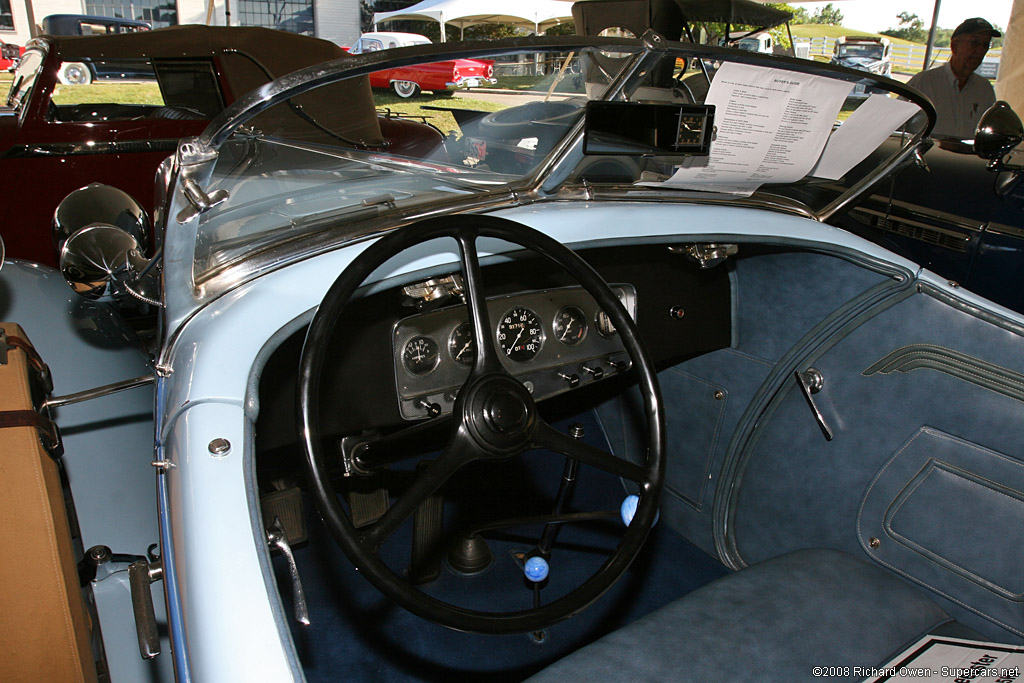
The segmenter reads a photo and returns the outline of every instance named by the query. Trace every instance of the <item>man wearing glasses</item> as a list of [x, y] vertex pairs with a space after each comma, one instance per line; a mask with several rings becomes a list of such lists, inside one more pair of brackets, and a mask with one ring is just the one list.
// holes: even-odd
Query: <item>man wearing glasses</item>
[[950, 46], [952, 55], [946, 63], [938, 67], [918, 73], [909, 80], [908, 85], [917, 88], [931, 100], [936, 109], [937, 119], [932, 135], [952, 136], [962, 140], [973, 139], [979, 118], [995, 101], [995, 93], [988, 80], [974, 73], [981, 64], [990, 46], [991, 38], [1002, 36], [989, 22], [982, 18], [970, 18], [961, 23], [953, 33]]

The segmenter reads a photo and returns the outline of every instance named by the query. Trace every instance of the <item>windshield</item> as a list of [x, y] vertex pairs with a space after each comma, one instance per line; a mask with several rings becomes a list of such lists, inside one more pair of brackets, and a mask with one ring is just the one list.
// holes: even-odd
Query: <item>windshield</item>
[[[838, 182], [850, 186], [873, 175], [893, 150], [875, 152], [893, 133], [902, 154], [900, 127], [921, 134], [928, 122], [918, 105], [885, 91], [886, 84], [868, 98], [852, 96], [860, 80], [808, 60], [782, 60], [734, 50], [679, 45], [669, 52], [647, 50], [639, 41], [596, 40], [615, 45], [564, 47], [542, 46], [469, 53], [452, 60], [438, 57], [442, 46], [430, 46], [419, 64], [407, 55], [390, 63], [382, 52], [351, 59], [353, 77], [285, 100], [244, 119], [245, 126], [212, 124], [201, 139], [219, 151], [206, 192], [226, 191], [227, 200], [200, 215], [196, 236], [194, 277], [197, 284], [262, 253], [373, 233], [381, 225], [439, 210], [555, 197], [574, 188], [631, 188], [643, 192], [685, 192], [697, 197], [773, 195], [807, 216], [836, 202]], [[605, 99], [619, 107], [595, 106]]]
[[839, 46], [839, 57], [852, 57], [876, 59], [881, 59], [883, 55], [883, 47], [880, 45], [869, 45], [852, 44]]

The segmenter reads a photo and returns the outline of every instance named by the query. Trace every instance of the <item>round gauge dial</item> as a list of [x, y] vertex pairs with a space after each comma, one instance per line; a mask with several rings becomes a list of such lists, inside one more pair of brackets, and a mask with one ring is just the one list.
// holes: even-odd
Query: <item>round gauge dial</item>
[[470, 366], [474, 363], [476, 353], [471, 324], [467, 322], [459, 325], [452, 332], [449, 338], [448, 347], [451, 357], [458, 363], [466, 366]]
[[544, 341], [544, 335], [543, 326], [537, 314], [526, 308], [518, 307], [510, 310], [502, 317], [497, 329], [497, 338], [499, 346], [509, 359], [519, 362], [531, 361], [538, 353]]
[[608, 314], [603, 310], [599, 310], [595, 317], [595, 325], [600, 335], [607, 338], [614, 336], [616, 334], [616, 330]]
[[586, 316], [577, 306], [565, 306], [556, 315], [553, 322], [553, 330], [555, 338], [560, 342], [568, 346], [574, 346], [583, 340], [586, 335], [588, 327]]
[[414, 375], [424, 375], [429, 373], [437, 366], [439, 359], [439, 346], [432, 338], [425, 336], [418, 336], [411, 339], [405, 344], [402, 354], [402, 360], [406, 369]]

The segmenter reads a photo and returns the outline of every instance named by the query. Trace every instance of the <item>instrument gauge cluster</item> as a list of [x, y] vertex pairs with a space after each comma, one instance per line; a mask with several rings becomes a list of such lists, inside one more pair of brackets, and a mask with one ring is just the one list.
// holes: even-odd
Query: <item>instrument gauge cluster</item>
[[[536, 399], [546, 398], [628, 370], [630, 362], [609, 317], [582, 287], [566, 287], [491, 298], [487, 299], [487, 310], [493, 337], [490, 342], [507, 370], [532, 391]], [[401, 319], [393, 326], [392, 341], [398, 397], [403, 418], [414, 420], [451, 411], [458, 390], [466, 380], [477, 356], [477, 346], [466, 306], [459, 304]], [[636, 291], [631, 285], [618, 284], [611, 287], [631, 315], [636, 316]]]

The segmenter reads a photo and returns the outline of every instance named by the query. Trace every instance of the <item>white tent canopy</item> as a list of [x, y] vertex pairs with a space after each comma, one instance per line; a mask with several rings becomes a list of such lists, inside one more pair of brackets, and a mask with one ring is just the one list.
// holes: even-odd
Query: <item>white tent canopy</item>
[[473, 25], [485, 23], [506, 23], [531, 28], [537, 33], [550, 27], [572, 19], [571, 8], [573, 2], [564, 0], [425, 0], [402, 10], [374, 14], [373, 21], [375, 31], [379, 23], [395, 20], [432, 20], [440, 22], [442, 42], [446, 40], [445, 24], [453, 24], [462, 29]]

